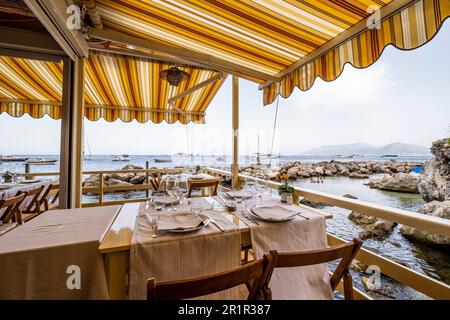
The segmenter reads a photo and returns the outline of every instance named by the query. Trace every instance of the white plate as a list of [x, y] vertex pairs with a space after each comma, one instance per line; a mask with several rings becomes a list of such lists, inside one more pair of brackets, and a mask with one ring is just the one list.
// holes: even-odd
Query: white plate
[[181, 228], [165, 230], [163, 230], [167, 232], [178, 233], [186, 233], [195, 231], [200, 229], [206, 226], [210, 223], [210, 219], [206, 216], [201, 214], [199, 216], [202, 218], [203, 224], [200, 225], [196, 227], [190, 228]]
[[35, 179], [31, 180], [23, 180], [19, 182], [22, 184], [31, 184], [41, 182], [41, 180], [39, 179]]
[[250, 210], [250, 215], [258, 219], [266, 221], [274, 222], [278, 222], [287, 221], [291, 220], [297, 216], [301, 212], [296, 213], [292, 210], [290, 210], [280, 206], [277, 207], [284, 209], [283, 210], [294, 212], [292, 216], [290, 216], [282, 218], [276, 218], [262, 217], [260, 216], [256, 213], [253, 211], [258, 208], [254, 208]]
[[10, 188], [13, 186], [10, 184], [0, 184], [0, 190], [5, 190]]

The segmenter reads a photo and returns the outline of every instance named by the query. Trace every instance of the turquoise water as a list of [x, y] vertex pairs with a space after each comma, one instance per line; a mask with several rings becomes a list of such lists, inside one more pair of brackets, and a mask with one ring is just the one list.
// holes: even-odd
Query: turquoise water
[[[390, 236], [382, 240], [378, 240], [370, 239], [364, 240], [364, 247], [384, 256], [407, 265], [411, 268], [419, 272], [446, 283], [450, 285], [450, 252], [447, 250], [434, 248], [424, 245], [414, 243], [403, 237], [399, 231], [400, 225], [397, 225]], [[368, 179], [351, 179], [347, 177], [327, 177], [324, 183], [319, 184], [311, 183], [309, 179], [300, 179], [294, 182], [295, 185], [305, 188], [324, 192], [336, 195], [350, 194], [361, 200], [416, 212], [425, 203], [420, 195], [414, 194], [385, 191], [370, 188], [364, 184], [368, 183]], [[333, 219], [327, 220], [327, 231], [340, 237], [346, 240], [356, 237], [364, 229], [347, 219], [350, 210], [332, 206], [327, 206], [322, 209], [333, 214]], [[397, 298], [421, 298], [421, 296], [413, 291], [403, 287], [396, 295]]]

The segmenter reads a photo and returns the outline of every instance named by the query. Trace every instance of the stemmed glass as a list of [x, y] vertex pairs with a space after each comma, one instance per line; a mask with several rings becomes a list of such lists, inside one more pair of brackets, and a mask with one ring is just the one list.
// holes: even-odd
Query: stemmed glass
[[255, 190], [256, 181], [251, 177], [247, 177], [245, 180], [245, 184], [244, 189], [245, 189], [251, 192], [254, 192]]
[[261, 202], [263, 202], [264, 198], [264, 194], [267, 194], [268, 186], [268, 182], [264, 178], [260, 178], [257, 183], [256, 186], [257, 195]]
[[249, 198], [245, 200], [245, 216], [248, 217], [252, 209], [256, 207], [256, 204], [254, 199], [253, 198]]
[[178, 184], [179, 186], [178, 179], [175, 177], [171, 177], [167, 179], [166, 184], [166, 190], [171, 199], [170, 204], [171, 202], [171, 207], [169, 211], [173, 211], [174, 209], [174, 203], [173, 198], [179, 199], [178, 198]]
[[191, 213], [195, 215], [197, 218], [201, 219], [199, 215], [203, 210], [203, 209], [200, 203], [199, 203], [194, 202], [190, 204], [190, 209]]
[[163, 209], [164, 205], [163, 198], [164, 200], [164, 195], [160, 193], [154, 195], [152, 201], [153, 199], [153, 206], [156, 211], [161, 211]]

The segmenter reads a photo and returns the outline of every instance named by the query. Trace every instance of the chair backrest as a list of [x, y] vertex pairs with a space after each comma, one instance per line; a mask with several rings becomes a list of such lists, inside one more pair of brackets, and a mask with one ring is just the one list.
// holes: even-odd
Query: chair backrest
[[44, 187], [43, 185], [40, 186], [30, 190], [27, 190], [27, 194], [26, 198], [31, 197], [31, 201], [27, 207], [23, 212], [27, 212], [40, 213], [40, 208], [39, 197]]
[[50, 192], [51, 192], [53, 188], [53, 184], [49, 184], [41, 193], [39, 199], [38, 197], [39, 208], [43, 208], [41, 207], [44, 206], [44, 210], [47, 211], [49, 202]]
[[206, 276], [183, 280], [171, 281], [157, 283], [153, 277], [147, 281], [147, 299], [152, 300], [174, 300], [185, 299], [202, 296], [218, 292], [235, 287], [242, 284], [246, 284], [249, 291], [248, 300], [253, 300], [257, 298], [267, 299], [271, 299], [270, 290], [266, 285], [269, 282], [267, 278], [272, 274], [273, 264], [273, 257], [267, 253], [264, 257], [232, 270]]
[[20, 213], [20, 209], [19, 209], [24, 199], [26, 198], [27, 194], [26, 192], [18, 194], [14, 197], [0, 200], [0, 212], [1, 210], [6, 208], [6, 209], [0, 217], [0, 221], [4, 223], [8, 223], [14, 219], [20, 224], [22, 224], [21, 214]]
[[350, 265], [363, 243], [358, 239], [353, 239], [352, 241], [339, 245], [334, 246], [321, 250], [317, 250], [301, 252], [285, 253], [280, 253], [275, 250], [270, 252], [274, 259], [274, 264], [275, 268], [297, 267], [311, 265], [320, 264], [341, 259], [340, 262], [330, 280], [331, 287], [333, 292], [344, 277], [344, 294], [346, 300], [353, 300], [353, 292], [352, 279], [349, 270]]
[[204, 181], [206, 182], [200, 181], [194, 181], [190, 180], [189, 182], [188, 180], [188, 197], [191, 197], [193, 189], [212, 188], [213, 190], [211, 196], [213, 196], [217, 195], [218, 183], [220, 182], [216, 181]]
[[150, 176], [149, 174], [148, 179], [154, 190], [154, 191], [158, 191], [160, 187], [158, 182], [156, 178], [154, 176]]

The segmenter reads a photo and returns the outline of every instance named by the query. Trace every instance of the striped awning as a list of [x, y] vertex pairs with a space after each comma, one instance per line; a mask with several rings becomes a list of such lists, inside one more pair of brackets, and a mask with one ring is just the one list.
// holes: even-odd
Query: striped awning
[[[213, 61], [218, 67], [234, 67], [235, 74], [259, 83], [264, 90], [264, 104], [269, 104], [280, 94], [287, 98], [296, 86], [303, 90], [309, 89], [317, 76], [329, 81], [339, 76], [345, 63], [350, 63], [359, 68], [367, 67], [379, 58], [385, 46], [392, 44], [401, 49], [417, 48], [432, 38], [448, 15], [450, 4], [448, 0], [262, 0], [95, 0], [105, 29], [93, 33], [106, 40], [114, 41], [112, 33], [145, 41], [155, 49], [172, 47], [183, 53], [180, 49], [188, 51], [194, 60], [202, 53], [206, 63]], [[386, 12], [380, 29], [368, 29], [365, 22], [375, 16], [379, 10]], [[240, 67], [254, 70], [258, 76], [247, 74], [239, 74]], [[363, 29], [353, 34], [350, 30], [363, 25]], [[336, 41], [330, 49], [322, 50]], [[351, 36], [345, 38], [347, 30]], [[120, 36], [115, 37], [120, 43]]]
[[272, 103], [279, 94], [286, 99], [291, 95], [295, 87], [305, 91], [311, 88], [318, 76], [326, 81], [332, 81], [340, 76], [347, 62], [357, 68], [366, 68], [378, 60], [386, 46], [392, 45], [399, 49], [408, 50], [418, 48], [432, 39], [436, 34], [446, 18], [450, 17], [450, 0], [420, 0], [381, 22], [379, 28], [369, 29], [309, 62], [300, 66], [288, 74], [279, 82], [273, 83], [264, 89], [264, 105]]
[[[157, 124], [163, 121], [170, 123], [178, 122], [185, 124], [190, 122], [203, 123], [206, 109], [224, 81], [224, 76], [219, 72], [184, 66], [179, 68], [190, 74], [190, 79], [183, 82], [177, 87], [171, 86], [166, 80], [162, 80], [159, 76], [160, 71], [167, 69], [174, 65], [146, 59], [117, 55], [91, 53], [86, 63], [85, 88], [85, 115], [87, 119], [94, 121], [103, 118], [108, 121], [114, 121], [120, 119], [125, 122], [129, 122], [135, 119], [139, 122], [146, 122], [150, 120]], [[5, 112], [16, 118], [28, 113], [32, 118], [40, 118], [47, 114], [54, 119], [61, 119], [62, 83], [62, 63], [23, 59], [3, 56], [0, 60], [0, 113]], [[188, 95], [182, 94], [189, 89]], [[199, 83], [199, 88], [193, 91]], [[206, 81], [206, 85], [200, 85]], [[176, 99], [179, 94], [180, 98]]]
[[[160, 72], [174, 65], [141, 58], [109, 54], [103, 54], [91, 53], [86, 65], [85, 102], [87, 119], [94, 121], [103, 118], [108, 121], [113, 121], [120, 119], [125, 122], [129, 122], [135, 119], [139, 122], [143, 123], [149, 120], [155, 123], [165, 121], [169, 123], [179, 122], [185, 124], [190, 122], [203, 123], [206, 109], [224, 81], [218, 72], [183, 66], [179, 68], [190, 74], [190, 78], [177, 86], [172, 86], [166, 81], [159, 77]], [[213, 78], [218, 79], [185, 96], [171, 101], [175, 97], [189, 89]]]
[[[149, 40], [153, 40], [206, 54], [229, 61], [241, 66], [246, 67], [271, 75], [275, 75], [361, 20], [369, 16], [367, 7], [380, 8], [392, 0], [310, 0], [303, 1], [289, 0], [285, 1], [273, 0], [144, 0], [137, 1], [122, 0], [95, 0], [105, 28]], [[265, 79], [251, 79], [260, 82]]]
[[14, 117], [20, 117], [27, 113], [34, 118], [40, 118], [47, 114], [54, 119], [60, 119], [61, 115], [62, 75], [62, 63], [23, 59], [0, 56], [0, 113], [5, 112]]

